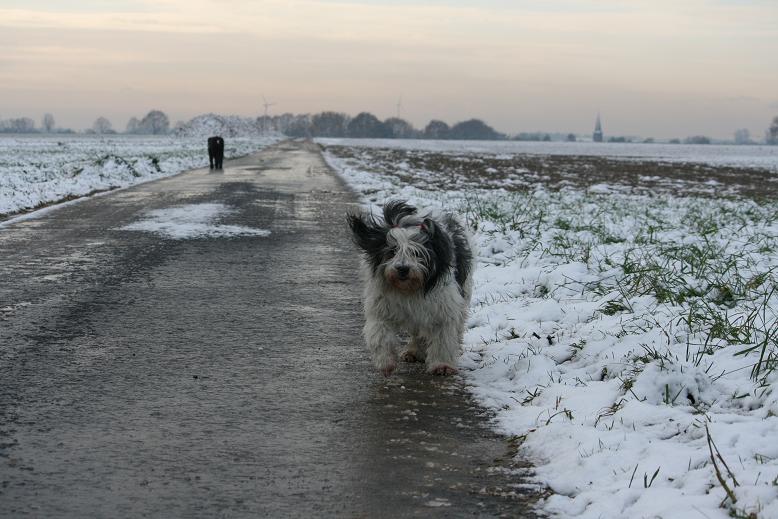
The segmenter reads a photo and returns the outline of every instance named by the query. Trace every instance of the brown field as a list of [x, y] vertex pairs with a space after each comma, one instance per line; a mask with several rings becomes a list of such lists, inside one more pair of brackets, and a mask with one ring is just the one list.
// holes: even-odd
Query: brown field
[[[566, 187], [585, 188], [606, 184], [619, 192], [647, 195], [664, 193], [685, 196], [748, 198], [759, 200], [773, 200], [778, 198], [778, 175], [768, 170], [726, 166], [633, 159], [622, 159], [594, 156], [576, 156], [520, 154], [513, 155], [461, 154], [379, 148], [362, 148], [342, 146], [325, 146], [326, 150], [338, 157], [357, 160], [368, 171], [372, 170], [390, 174], [415, 185], [441, 189], [502, 188], [510, 191], [531, 189], [539, 184], [555, 191]], [[422, 179], [418, 174], [419, 170], [426, 173]]]

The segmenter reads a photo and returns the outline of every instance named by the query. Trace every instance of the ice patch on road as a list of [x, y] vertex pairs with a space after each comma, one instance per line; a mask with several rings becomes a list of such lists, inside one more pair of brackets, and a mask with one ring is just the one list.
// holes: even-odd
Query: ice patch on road
[[123, 227], [119, 229], [155, 233], [171, 239], [222, 238], [242, 236], [268, 236], [271, 231], [244, 226], [230, 225], [223, 225], [214, 223], [220, 218], [233, 213], [234, 209], [219, 203], [207, 203], [203, 204], [192, 204], [171, 208], [149, 211], [143, 219]]

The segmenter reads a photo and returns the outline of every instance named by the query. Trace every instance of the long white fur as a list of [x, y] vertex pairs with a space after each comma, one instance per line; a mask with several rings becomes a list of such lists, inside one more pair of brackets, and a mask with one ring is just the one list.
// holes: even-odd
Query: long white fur
[[[461, 353], [461, 347], [473, 286], [473, 264], [461, 293], [451, 270], [443, 275], [439, 283], [425, 295], [423, 289], [413, 293], [400, 292], [391, 288], [382, 274], [382, 268], [375, 275], [366, 260], [362, 262], [362, 275], [365, 281], [364, 304], [366, 323], [362, 332], [377, 368], [387, 374], [396, 367], [400, 343], [397, 333], [403, 331], [412, 336], [407, 351], [420, 359], [426, 358], [427, 371], [436, 372], [441, 368], [454, 368]], [[389, 268], [396, 264], [411, 264], [415, 268], [424, 268], [418, 260], [418, 254], [426, 254], [426, 249], [418, 242], [422, 234], [417, 226], [404, 225], [390, 230], [387, 239], [397, 241], [398, 249], [394, 257], [384, 267]]]
[[387, 236], [387, 243], [390, 245], [397, 245], [398, 249], [393, 258], [383, 266], [389, 268], [400, 265], [415, 265], [421, 270], [426, 270], [423, 264], [418, 262], [416, 258], [428, 256], [428, 252], [423, 245], [423, 241], [424, 235], [420, 231], [418, 226], [414, 225], [413, 227], [397, 227], [390, 230]]

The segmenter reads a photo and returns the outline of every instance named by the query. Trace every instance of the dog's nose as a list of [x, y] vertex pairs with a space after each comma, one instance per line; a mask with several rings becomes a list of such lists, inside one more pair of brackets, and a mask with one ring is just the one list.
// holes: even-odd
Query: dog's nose
[[405, 278], [409, 275], [410, 267], [406, 266], [398, 266], [397, 265], [396, 270], [398, 274], [401, 278]]

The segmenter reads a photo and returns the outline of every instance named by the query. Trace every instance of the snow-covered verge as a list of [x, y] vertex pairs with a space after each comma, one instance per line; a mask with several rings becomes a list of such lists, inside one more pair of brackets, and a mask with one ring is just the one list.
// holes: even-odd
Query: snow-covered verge
[[[86, 195], [98, 191], [127, 186], [208, 165], [207, 147], [203, 139], [141, 136], [22, 136], [18, 137], [0, 137], [0, 216], [28, 210], [50, 203]], [[230, 158], [253, 153], [281, 138], [276, 136], [267, 137], [237, 138], [225, 140], [225, 157]]]
[[509, 192], [485, 177], [483, 186], [458, 185], [459, 179], [444, 171], [416, 170], [406, 163], [399, 175], [363, 154], [324, 153], [329, 163], [372, 205], [393, 198], [407, 199], [420, 207], [443, 208], [462, 214], [473, 230], [479, 247], [474, 298], [460, 367], [474, 396], [495, 412], [495, 424], [503, 433], [523, 438], [520, 454], [535, 463], [534, 479], [551, 493], [537, 505], [551, 516], [592, 518], [635, 517], [691, 518], [778, 517], [778, 393], [776, 389], [778, 349], [778, 203], [733, 198], [683, 197], [667, 192], [650, 195], [625, 193], [615, 190], [567, 187], [556, 190], [541, 185]]

